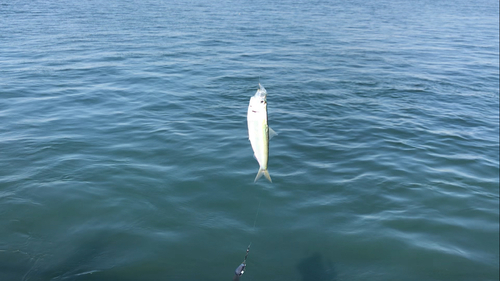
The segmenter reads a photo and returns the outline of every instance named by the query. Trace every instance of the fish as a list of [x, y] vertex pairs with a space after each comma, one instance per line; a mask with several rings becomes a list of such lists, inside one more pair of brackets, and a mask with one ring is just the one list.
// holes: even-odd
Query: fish
[[259, 170], [254, 181], [255, 182], [263, 175], [272, 183], [270, 175], [268, 171], [269, 149], [269, 140], [274, 136], [278, 134], [268, 126], [267, 101], [267, 91], [259, 82], [259, 88], [255, 94], [250, 99], [247, 115], [248, 131], [249, 139], [256, 159], [260, 165]]

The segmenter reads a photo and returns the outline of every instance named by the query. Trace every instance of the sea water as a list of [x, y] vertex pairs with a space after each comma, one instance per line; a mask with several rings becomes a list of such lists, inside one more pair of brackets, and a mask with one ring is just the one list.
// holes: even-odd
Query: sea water
[[[240, 280], [334, 281], [349, 280], [499, 280], [499, 2], [495, 0], [463, 1], [440, 0], [298, 1], [166, 1], [158, 0], [10, 1], [0, 0], [0, 280], [231, 280], [251, 241], [246, 271]], [[274, 183], [262, 179], [252, 183], [259, 168], [248, 140], [245, 112], [260, 83], [268, 90], [269, 125], [279, 134], [270, 143], [269, 171]]]

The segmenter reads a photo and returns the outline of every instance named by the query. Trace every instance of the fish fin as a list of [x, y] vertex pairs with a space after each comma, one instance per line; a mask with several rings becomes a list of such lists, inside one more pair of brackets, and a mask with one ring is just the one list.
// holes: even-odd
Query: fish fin
[[254, 181], [255, 183], [263, 174], [264, 169], [263, 171], [263, 169], [259, 169], [259, 170]]
[[267, 179], [272, 183], [272, 181], [269, 173], [268, 170], [264, 170], [264, 175], [266, 178]]
[[263, 174], [272, 184], [272, 181], [269, 173], [268, 170], [263, 169], [259, 169], [259, 170], [254, 181], [255, 182], [262, 177]]
[[278, 135], [272, 128], [268, 127], [269, 129], [269, 140], [273, 138], [273, 137]]

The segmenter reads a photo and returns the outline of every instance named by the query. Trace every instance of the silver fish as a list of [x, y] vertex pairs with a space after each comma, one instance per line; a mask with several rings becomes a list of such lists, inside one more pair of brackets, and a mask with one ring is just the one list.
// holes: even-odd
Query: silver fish
[[259, 82], [259, 88], [254, 96], [251, 97], [248, 109], [247, 118], [249, 139], [256, 158], [260, 166], [259, 170], [254, 181], [255, 183], [263, 174], [271, 183], [272, 181], [268, 171], [269, 145], [269, 141], [274, 135], [278, 135], [268, 126], [267, 105], [267, 91]]

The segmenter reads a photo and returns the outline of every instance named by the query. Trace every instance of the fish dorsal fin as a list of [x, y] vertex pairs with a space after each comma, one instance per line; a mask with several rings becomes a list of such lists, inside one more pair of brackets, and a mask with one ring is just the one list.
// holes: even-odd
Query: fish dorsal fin
[[278, 135], [273, 129], [269, 127], [269, 139], [270, 141], [273, 137]]

